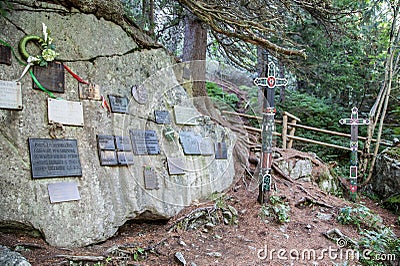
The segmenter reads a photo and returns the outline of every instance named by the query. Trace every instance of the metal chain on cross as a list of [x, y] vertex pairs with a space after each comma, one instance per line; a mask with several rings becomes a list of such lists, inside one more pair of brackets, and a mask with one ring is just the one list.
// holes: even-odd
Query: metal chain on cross
[[262, 128], [262, 136], [261, 163], [259, 174], [259, 195], [258, 200], [262, 205], [265, 201], [265, 192], [269, 192], [271, 189], [272, 177], [270, 173], [272, 164], [272, 157], [273, 135], [275, 124], [274, 116], [276, 112], [274, 100], [275, 87], [283, 87], [287, 85], [288, 81], [284, 78], [276, 78], [276, 68], [274, 63], [270, 62], [268, 65], [268, 76], [263, 78], [256, 78], [253, 83], [257, 86], [263, 87], [263, 100], [262, 111], [263, 115]]
[[350, 198], [352, 201], [356, 201], [357, 193], [357, 185], [358, 151], [358, 125], [368, 125], [371, 121], [368, 119], [358, 119], [358, 109], [355, 107], [353, 107], [352, 110], [351, 118], [339, 119], [339, 123], [343, 125], [351, 125], [351, 135], [350, 146], [351, 150], [350, 161], [350, 176], [349, 174], [350, 183], [349, 188], [350, 192]]

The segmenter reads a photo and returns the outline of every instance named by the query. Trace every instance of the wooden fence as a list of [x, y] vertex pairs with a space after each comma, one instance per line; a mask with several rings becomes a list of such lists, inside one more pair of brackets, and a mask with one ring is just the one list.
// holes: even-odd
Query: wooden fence
[[[295, 136], [296, 128], [300, 128], [321, 133], [348, 138], [350, 139], [351, 135], [349, 134], [323, 129], [313, 127], [299, 124], [301, 121], [299, 118], [287, 112], [283, 112], [283, 120], [275, 120], [275, 123], [282, 124], [282, 133], [274, 132], [273, 134], [282, 138], [282, 148], [289, 148], [289, 149], [293, 147], [293, 141], [298, 141], [310, 143], [324, 146], [334, 148], [351, 151], [350, 147], [346, 147], [330, 143], [309, 139], [303, 137]], [[262, 117], [227, 111], [224, 111], [221, 113], [235, 115], [252, 119], [262, 120]], [[248, 126], [244, 126], [245, 129], [250, 131], [261, 132], [261, 129]], [[390, 146], [392, 145], [389, 141], [381, 140], [380, 145]], [[367, 138], [359, 135], [358, 140], [366, 140]], [[376, 142], [376, 139], [372, 139], [372, 142]]]

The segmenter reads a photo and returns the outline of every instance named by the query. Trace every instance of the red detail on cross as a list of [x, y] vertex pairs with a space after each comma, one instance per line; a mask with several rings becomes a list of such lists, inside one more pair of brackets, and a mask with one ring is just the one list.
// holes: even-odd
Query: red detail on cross
[[357, 192], [357, 186], [355, 185], [350, 185], [350, 191], [353, 193]]
[[276, 81], [275, 77], [271, 76], [270, 75], [267, 79], [267, 83], [269, 88], [274, 88], [276, 83]]

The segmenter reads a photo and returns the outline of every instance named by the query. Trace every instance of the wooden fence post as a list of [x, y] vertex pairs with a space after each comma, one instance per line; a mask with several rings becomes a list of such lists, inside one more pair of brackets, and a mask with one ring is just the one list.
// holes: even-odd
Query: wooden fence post
[[[297, 117], [287, 112], [283, 112], [283, 117], [287, 116], [286, 117], [286, 119], [289, 117], [292, 119], [291, 122], [292, 126], [291, 124], [290, 129], [289, 136], [293, 137], [295, 133], [296, 129], [296, 126], [295, 126], [297, 122], [301, 122], [301, 120]], [[293, 138], [289, 138], [289, 141], [286, 148], [291, 149], [293, 145]], [[287, 120], [286, 120], [286, 124], [287, 124]], [[288, 137], [286, 136], [285, 136], [286, 138]]]
[[[282, 130], [282, 148], [285, 149], [287, 148], [287, 134], [288, 124], [287, 126], [288, 122], [288, 117], [286, 113], [284, 111], [283, 115]], [[292, 141], [291, 139], [290, 141]]]

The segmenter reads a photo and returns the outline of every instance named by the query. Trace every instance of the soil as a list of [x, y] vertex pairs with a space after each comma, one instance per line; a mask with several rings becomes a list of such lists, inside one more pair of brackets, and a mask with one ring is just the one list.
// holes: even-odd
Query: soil
[[[272, 192], [290, 205], [290, 222], [281, 224], [276, 219], [260, 217], [261, 205], [257, 202], [258, 190], [254, 188], [249, 177], [244, 177], [222, 196], [223, 201], [238, 210], [238, 223], [234, 225], [220, 223], [213, 228], [201, 226], [195, 230], [169, 229], [178, 220], [197, 209], [215, 205], [211, 201], [188, 207], [169, 221], [148, 223], [128, 222], [111, 238], [104, 242], [81, 248], [58, 248], [50, 246], [42, 239], [21, 233], [0, 232], [0, 244], [20, 252], [33, 265], [185, 265], [174, 256], [178, 251], [189, 265], [330, 265], [346, 261], [345, 250], [351, 250], [351, 246], [344, 246], [341, 250], [335, 241], [329, 239], [323, 234], [332, 229], [338, 229], [345, 235], [355, 240], [360, 238], [357, 228], [351, 225], [343, 225], [337, 222], [337, 215], [342, 207], [354, 205], [347, 200], [330, 195], [320, 190], [315, 184], [292, 182], [276, 176], [275, 181], [276, 190]], [[383, 218], [384, 224], [392, 228], [398, 237], [400, 231], [397, 221], [398, 216], [379, 206], [376, 202], [362, 196], [358, 200]], [[296, 204], [307, 198], [315, 202], [310, 204]], [[358, 265], [356, 261], [349, 258], [349, 265]], [[312, 256], [311, 250], [315, 251], [315, 257]], [[89, 256], [84, 258], [73, 256]]]

